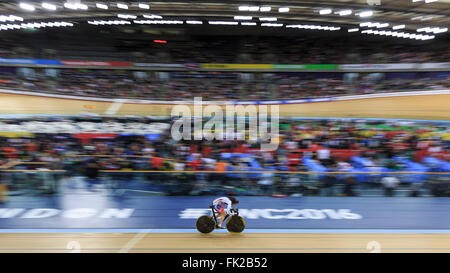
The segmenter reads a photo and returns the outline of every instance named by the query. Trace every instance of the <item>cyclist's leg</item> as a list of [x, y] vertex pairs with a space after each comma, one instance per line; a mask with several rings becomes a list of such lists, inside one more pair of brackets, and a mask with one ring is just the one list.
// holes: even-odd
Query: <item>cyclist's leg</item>
[[222, 224], [224, 220], [226, 217], [226, 212], [222, 204], [217, 204], [214, 208], [217, 214], [216, 219], [218, 219], [219, 223], [217, 223], [218, 227], [222, 227]]

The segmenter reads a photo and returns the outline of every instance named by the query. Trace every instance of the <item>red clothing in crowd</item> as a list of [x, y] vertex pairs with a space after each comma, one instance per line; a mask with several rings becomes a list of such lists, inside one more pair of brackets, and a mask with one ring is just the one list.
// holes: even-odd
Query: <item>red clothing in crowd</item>
[[150, 159], [153, 167], [155, 168], [159, 168], [163, 166], [163, 158], [157, 157], [153, 157]]
[[201, 160], [195, 160], [193, 161], [188, 161], [187, 163], [188, 167], [189, 167], [193, 170], [198, 171], [196, 170], [200, 170], [201, 164]]
[[10, 159], [13, 158], [18, 158], [18, 150], [16, 148], [12, 147], [3, 147], [3, 150], [5, 157]]
[[205, 147], [202, 149], [202, 153], [203, 157], [208, 158], [210, 157], [212, 150], [212, 148], [210, 147]]

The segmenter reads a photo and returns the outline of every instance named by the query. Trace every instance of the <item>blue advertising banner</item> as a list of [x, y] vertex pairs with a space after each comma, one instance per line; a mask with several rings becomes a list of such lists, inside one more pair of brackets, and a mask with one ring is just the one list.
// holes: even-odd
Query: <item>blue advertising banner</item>
[[61, 62], [57, 60], [36, 59], [24, 59], [4, 58], [0, 58], [0, 65], [1, 63], [6, 64], [23, 64], [42, 65], [61, 65]]
[[[67, 195], [56, 197], [15, 197], [7, 203], [0, 206], [0, 227], [4, 229], [57, 229], [61, 228], [96, 229], [194, 229], [197, 217], [210, 212], [208, 208], [215, 196], [194, 197], [156, 196], [138, 196], [116, 197], [92, 193]], [[324, 197], [308, 197], [286, 198], [264, 197], [240, 197], [239, 212], [246, 220], [247, 229], [415, 229], [450, 229], [450, 198], [396, 198]]]

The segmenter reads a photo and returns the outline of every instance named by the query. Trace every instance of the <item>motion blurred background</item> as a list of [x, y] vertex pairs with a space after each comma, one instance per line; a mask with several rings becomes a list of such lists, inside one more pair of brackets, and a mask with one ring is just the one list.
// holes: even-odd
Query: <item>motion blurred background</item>
[[[25, 0], [0, 2], [0, 150], [2, 206], [0, 213], [2, 227], [49, 227], [54, 223], [14, 222], [14, 209], [102, 207], [109, 206], [124, 208], [128, 206], [145, 207], [154, 200], [180, 200], [168, 196], [210, 196], [203, 199], [187, 199], [198, 207], [207, 208], [209, 200], [219, 195], [290, 197], [448, 197], [450, 193], [450, 52], [448, 32], [450, 1], [414, 0], [240, 1], [101, 1]], [[191, 104], [195, 96], [205, 101], [247, 105], [280, 105], [279, 148], [272, 152], [260, 152], [259, 142], [225, 140], [175, 141], [171, 135], [171, 109], [176, 104]], [[59, 222], [58, 227], [85, 227], [77, 221]], [[96, 222], [93, 227], [115, 227], [116, 224]], [[134, 227], [154, 227], [145, 221], [130, 225]], [[259, 206], [258, 199], [250, 199], [244, 206]], [[190, 223], [184, 222], [175, 226], [187, 227]], [[290, 227], [303, 228], [298, 222]], [[356, 201], [355, 208], [365, 201]]]

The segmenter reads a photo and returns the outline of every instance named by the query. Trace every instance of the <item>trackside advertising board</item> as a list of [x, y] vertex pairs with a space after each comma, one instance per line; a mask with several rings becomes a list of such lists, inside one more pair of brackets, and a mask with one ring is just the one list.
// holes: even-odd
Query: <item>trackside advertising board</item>
[[[240, 213], [246, 220], [247, 229], [450, 229], [450, 198], [409, 198], [311, 197], [289, 197], [285, 198], [263, 197], [239, 197], [240, 202], [238, 206]], [[115, 228], [176, 229], [180, 228], [195, 229], [195, 222], [198, 217], [210, 212], [208, 208], [216, 196], [189, 197], [159, 196], [128, 196], [124, 198], [117, 198], [110, 195], [100, 194], [81, 195], [75, 194], [56, 197], [14, 197], [8, 203], [0, 205], [0, 228], [81, 228], [102, 229]]]

